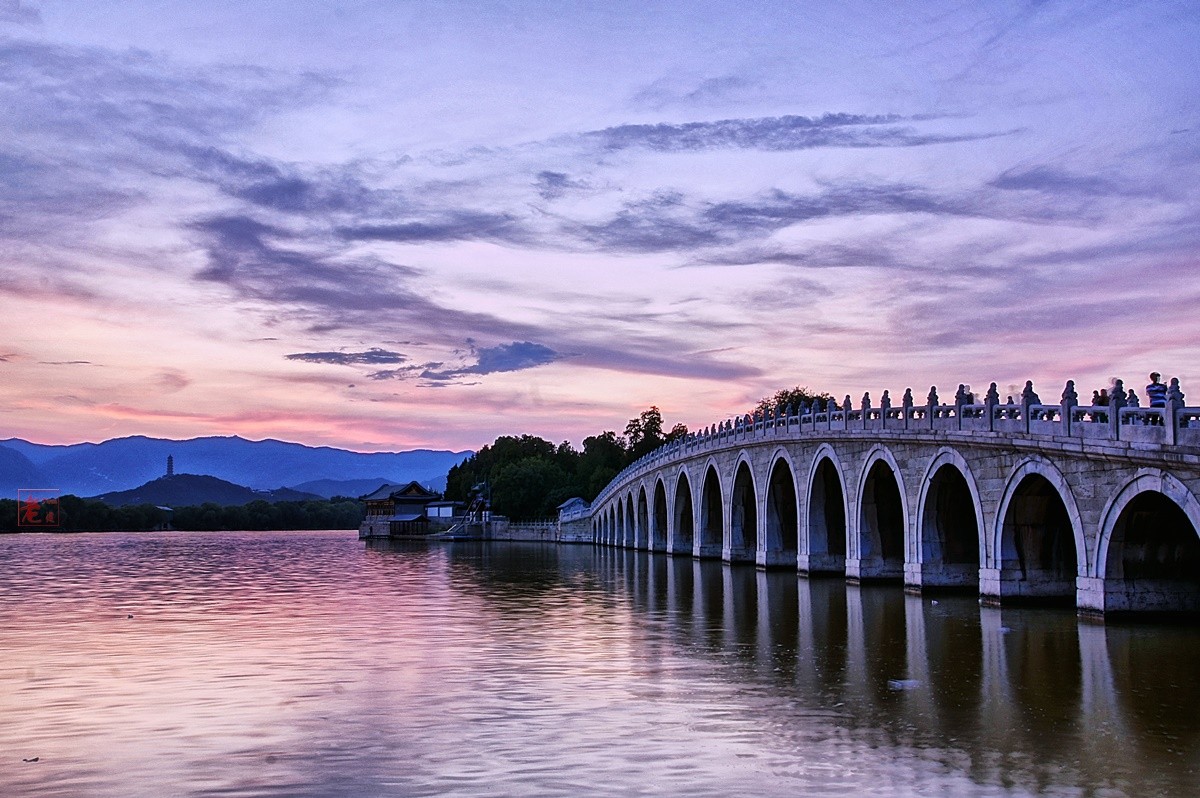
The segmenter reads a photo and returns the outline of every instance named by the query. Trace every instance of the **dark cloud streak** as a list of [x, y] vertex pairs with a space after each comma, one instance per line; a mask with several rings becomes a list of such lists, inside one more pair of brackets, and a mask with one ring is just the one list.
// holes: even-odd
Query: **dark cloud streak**
[[373, 240], [403, 243], [417, 243], [474, 240], [488, 240], [515, 243], [527, 241], [529, 236], [514, 215], [486, 213], [463, 210], [451, 210], [442, 213], [431, 220], [384, 224], [371, 224], [337, 228], [337, 234], [348, 240]]
[[391, 351], [376, 347], [372, 347], [362, 352], [323, 352], [295, 353], [286, 355], [285, 359], [313, 363], [348, 365], [376, 365], [404, 363], [409, 358], [401, 353]]
[[864, 115], [837, 113], [819, 117], [791, 116], [729, 119], [701, 122], [622, 125], [582, 134], [581, 138], [610, 151], [639, 148], [663, 152], [680, 152], [719, 149], [756, 149], [770, 151], [791, 151], [830, 147], [849, 148], [872, 147], [908, 147], [971, 141], [992, 138], [1007, 133], [959, 134], [921, 133], [911, 126], [901, 126], [901, 122], [926, 121], [928, 117], [921, 118], [890, 115]]

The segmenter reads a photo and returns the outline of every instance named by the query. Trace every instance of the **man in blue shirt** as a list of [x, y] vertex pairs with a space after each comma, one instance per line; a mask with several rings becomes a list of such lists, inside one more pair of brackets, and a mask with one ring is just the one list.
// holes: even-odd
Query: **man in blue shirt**
[[1168, 389], [1166, 385], [1159, 381], [1161, 376], [1157, 371], [1149, 375], [1151, 382], [1145, 389], [1150, 407], [1165, 407]]

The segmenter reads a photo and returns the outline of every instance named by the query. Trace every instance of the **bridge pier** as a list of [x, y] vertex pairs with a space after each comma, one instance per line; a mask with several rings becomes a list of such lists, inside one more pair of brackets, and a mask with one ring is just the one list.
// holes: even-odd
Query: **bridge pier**
[[1102, 617], [1106, 609], [1105, 592], [1105, 580], [1101, 578], [1088, 576], [1090, 577], [1077, 577], [1076, 607], [1079, 613], [1083, 615]]
[[755, 553], [755, 562], [759, 567], [766, 568], [785, 568], [793, 570], [797, 568], [797, 556], [795, 551], [783, 550], [776, 550], [764, 551], [760, 550]]
[[723, 547], [721, 555], [721, 559], [727, 563], [756, 563], [756, 552], [740, 547]]
[[797, 568], [800, 573], [807, 576], [834, 575], [844, 576], [846, 572], [846, 559], [844, 555], [823, 553], [808, 553], [800, 552], [797, 556]]
[[1001, 573], [999, 568], [981, 567], [979, 571], [979, 582], [980, 602], [986, 606], [1000, 607], [1001, 591]]
[[668, 540], [667, 544], [666, 553], [672, 555], [680, 555], [693, 556], [693, 544], [689, 541], [680, 541], [673, 537]]
[[952, 592], [977, 591], [980, 580], [980, 569], [975, 565], [960, 563], [905, 562], [904, 567], [904, 587], [911, 592], [921, 593], [929, 590]]
[[904, 578], [904, 572], [902, 564], [896, 561], [879, 558], [846, 558], [846, 577], [848, 581], [861, 583], [866, 582], [884, 582], [901, 583]]

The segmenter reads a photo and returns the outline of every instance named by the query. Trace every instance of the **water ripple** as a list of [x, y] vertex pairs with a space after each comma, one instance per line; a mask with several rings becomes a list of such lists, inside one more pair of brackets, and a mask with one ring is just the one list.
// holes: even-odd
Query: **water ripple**
[[980, 609], [973, 601], [947, 598], [934, 608], [891, 589], [868, 589], [687, 560], [538, 545], [365, 546], [348, 533], [0, 535], [0, 796], [21, 796], [706, 795], [1179, 795], [1200, 793], [1199, 644], [1197, 630], [1079, 626], [1070, 613]]

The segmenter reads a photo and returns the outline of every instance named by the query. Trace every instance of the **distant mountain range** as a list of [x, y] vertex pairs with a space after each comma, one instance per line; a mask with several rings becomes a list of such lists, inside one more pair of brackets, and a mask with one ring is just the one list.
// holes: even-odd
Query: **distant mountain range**
[[271, 490], [286, 487], [326, 497], [334, 495], [359, 496], [387, 483], [404, 484], [414, 480], [434, 490], [443, 490], [448, 469], [472, 453], [422, 449], [403, 452], [363, 453], [328, 447], [314, 447], [274, 440], [252, 441], [237, 437], [206, 437], [187, 440], [172, 440], [137, 436], [109, 440], [98, 444], [45, 445], [14, 438], [0, 440], [0, 497], [15, 497], [18, 488], [52, 488], [80, 496], [95, 496], [133, 489], [166, 474], [166, 457], [173, 456], [176, 474], [207, 475], [256, 490]]
[[315, 500], [323, 497], [287, 488], [258, 491], [207, 475], [177, 474], [160, 477], [134, 489], [103, 494], [95, 497], [111, 506], [121, 506], [135, 504], [148, 504], [173, 507], [204, 504], [209, 502], [221, 505], [244, 505], [256, 500], [264, 500], [270, 502]]

